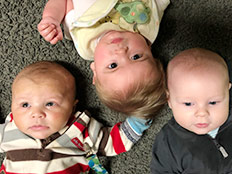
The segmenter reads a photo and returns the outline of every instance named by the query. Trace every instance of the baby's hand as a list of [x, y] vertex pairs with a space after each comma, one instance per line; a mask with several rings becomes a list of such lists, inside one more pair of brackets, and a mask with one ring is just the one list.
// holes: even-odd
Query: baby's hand
[[40, 34], [44, 39], [52, 44], [56, 44], [58, 41], [63, 39], [63, 36], [62, 31], [60, 25], [60, 23], [54, 19], [50, 17], [44, 17], [40, 22], [37, 27]]

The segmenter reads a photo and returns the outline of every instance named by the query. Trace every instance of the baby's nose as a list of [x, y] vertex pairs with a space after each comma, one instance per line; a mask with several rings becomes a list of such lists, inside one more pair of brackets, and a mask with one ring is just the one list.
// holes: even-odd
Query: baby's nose
[[32, 118], [45, 118], [46, 114], [42, 111], [44, 110], [38, 109], [34, 109], [32, 113]]
[[204, 117], [209, 115], [209, 113], [207, 107], [201, 107], [197, 109], [196, 116], [199, 117]]
[[128, 51], [128, 47], [122, 44], [119, 44], [115, 51], [120, 54], [121, 53], [126, 53]]

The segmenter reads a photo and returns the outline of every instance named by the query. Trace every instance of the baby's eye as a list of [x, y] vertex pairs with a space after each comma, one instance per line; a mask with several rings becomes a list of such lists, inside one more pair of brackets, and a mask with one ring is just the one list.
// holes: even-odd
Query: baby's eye
[[26, 108], [30, 106], [29, 103], [23, 103], [22, 106], [24, 108]]
[[118, 66], [117, 63], [111, 63], [108, 67], [109, 69], [113, 69], [117, 67]]
[[212, 105], [216, 105], [217, 102], [215, 101], [210, 101], [209, 104]]
[[55, 105], [55, 103], [53, 102], [49, 102], [45, 104], [47, 105], [46, 106], [50, 107]]
[[184, 105], [187, 106], [192, 106], [194, 104], [190, 102], [184, 102]]
[[132, 60], [136, 60], [142, 57], [142, 55], [138, 54], [136, 54], [131, 57]]

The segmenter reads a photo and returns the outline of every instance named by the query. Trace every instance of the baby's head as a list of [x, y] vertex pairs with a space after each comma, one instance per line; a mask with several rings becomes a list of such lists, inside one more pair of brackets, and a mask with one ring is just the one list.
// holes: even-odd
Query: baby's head
[[14, 121], [19, 130], [28, 135], [34, 138], [39, 139], [44, 139], [55, 133], [59, 131], [66, 126], [72, 115], [77, 101], [75, 98], [76, 91], [75, 84], [75, 79], [70, 72], [60, 65], [54, 62], [46, 61], [40, 61], [32, 64], [23, 69], [16, 77], [13, 82], [12, 89], [12, 103], [11, 108], [13, 116]]
[[188, 130], [198, 134], [205, 134], [219, 127], [227, 120], [229, 112], [229, 90], [231, 86], [229, 79], [228, 67], [222, 57], [211, 51], [199, 48], [194, 48], [183, 51], [173, 58], [168, 65], [167, 73], [168, 97], [168, 102], [169, 106], [172, 110], [174, 117], [178, 124]]
[[90, 66], [94, 73], [93, 82], [96, 86], [96, 87], [100, 100], [110, 108], [123, 113], [127, 115], [131, 115], [141, 117], [150, 117], [156, 114], [166, 101], [165, 92], [165, 83], [163, 69], [161, 64], [158, 60], [153, 58], [149, 44], [143, 36], [137, 33], [128, 32], [110, 31], [102, 37], [96, 47], [94, 61]]

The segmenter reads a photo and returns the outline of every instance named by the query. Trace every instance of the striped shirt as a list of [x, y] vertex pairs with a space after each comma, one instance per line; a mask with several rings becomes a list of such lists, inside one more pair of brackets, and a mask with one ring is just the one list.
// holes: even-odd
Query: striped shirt
[[127, 118], [124, 122], [115, 124], [113, 127], [102, 127], [104, 126], [92, 117], [91, 118], [89, 113], [85, 111], [86, 112], [78, 112], [75, 114], [75, 118], [72, 124], [67, 126], [58, 132], [42, 140], [33, 138], [25, 134], [18, 129], [15, 124], [11, 113], [7, 116], [5, 124], [0, 124], [0, 152], [6, 152], [6, 156], [0, 169], [0, 173], [13, 174], [20, 174], [24, 173], [31, 174], [45, 174], [43, 173], [53, 174], [88, 173], [90, 169], [86, 157], [89, 154], [94, 154], [112, 156], [128, 151], [133, 145], [142, 135], [137, 133], [129, 123]]

